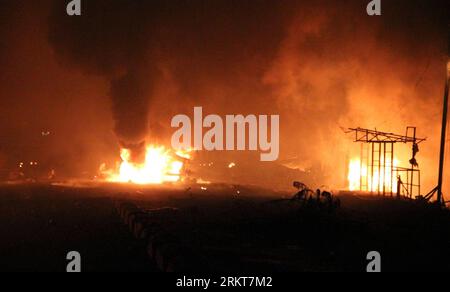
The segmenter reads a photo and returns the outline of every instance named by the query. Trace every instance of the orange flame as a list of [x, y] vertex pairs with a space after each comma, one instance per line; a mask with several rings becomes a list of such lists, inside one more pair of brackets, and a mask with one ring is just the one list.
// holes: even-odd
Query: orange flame
[[131, 161], [131, 154], [129, 149], [121, 149], [121, 161], [120, 166], [117, 171], [100, 171], [106, 176], [106, 180], [110, 182], [131, 183], [143, 185], [146, 184], [160, 184], [168, 182], [176, 182], [180, 181], [184, 164], [183, 159], [190, 159], [190, 154], [187, 152], [178, 152], [173, 156], [171, 151], [162, 146], [157, 146], [151, 145], [146, 148], [145, 162], [141, 163], [135, 163]]
[[[360, 158], [354, 158], [349, 161], [348, 176], [347, 178], [348, 182], [348, 189], [351, 191], [357, 191], [362, 190], [373, 191], [375, 192], [382, 189], [384, 185], [388, 187], [392, 186], [392, 190], [395, 194], [397, 191], [397, 186], [398, 182], [395, 176], [395, 170], [393, 175], [390, 168], [386, 169], [386, 174], [383, 167], [380, 172], [378, 168], [374, 168], [372, 173], [367, 164], [361, 162]], [[400, 161], [396, 158], [394, 158], [394, 168], [398, 167]], [[363, 182], [363, 185], [360, 183]]]

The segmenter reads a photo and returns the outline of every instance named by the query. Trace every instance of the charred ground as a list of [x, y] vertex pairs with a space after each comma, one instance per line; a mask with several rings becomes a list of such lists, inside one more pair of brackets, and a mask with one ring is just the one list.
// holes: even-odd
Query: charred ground
[[83, 271], [158, 271], [155, 262], [148, 257], [148, 241], [134, 239], [128, 228], [121, 220], [114, 207], [114, 203], [118, 201], [134, 204], [143, 210], [155, 210], [168, 207], [176, 213], [155, 218], [162, 229], [198, 256], [191, 264], [192, 270], [250, 272], [296, 271], [365, 271], [367, 252], [374, 250], [381, 252], [383, 271], [411, 271], [450, 270], [450, 213], [431, 206], [389, 199], [363, 197], [347, 194], [340, 196], [342, 207], [334, 212], [321, 208], [303, 206], [297, 202], [277, 200], [290, 197], [288, 193], [274, 193], [259, 189], [236, 186], [214, 185], [202, 190], [196, 187], [188, 188], [144, 188], [106, 185], [84, 187], [37, 185], [9, 185], [0, 187], [0, 225], [2, 270], [31, 271], [65, 271], [67, 251], [75, 250], [81, 252]]

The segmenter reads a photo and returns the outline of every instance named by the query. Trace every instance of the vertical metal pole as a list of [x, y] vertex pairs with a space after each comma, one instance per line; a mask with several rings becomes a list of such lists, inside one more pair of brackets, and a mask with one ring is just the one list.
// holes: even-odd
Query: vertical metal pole
[[381, 172], [381, 143], [378, 143], [378, 195], [380, 195], [381, 189], [381, 177], [382, 179]]
[[374, 177], [374, 150], [375, 146], [374, 143], [371, 143], [372, 152], [371, 159], [371, 173], [370, 177], [371, 181], [371, 185], [370, 190], [371, 188], [371, 193], [373, 193], [374, 189], [374, 183], [373, 185]]
[[422, 194], [421, 193], [421, 184], [420, 173], [420, 169], [418, 172], [419, 179], [418, 186], [418, 195]]
[[369, 174], [370, 168], [369, 170], [370, 164], [369, 166], [370, 161], [369, 163], [370, 151], [370, 147], [367, 143], [365, 147], [366, 150], [367, 160], [366, 164], [367, 162], [366, 173], [366, 191], [369, 191], [369, 178], [370, 178]]
[[[443, 114], [442, 122], [441, 139], [440, 154], [439, 171], [439, 175], [437, 191], [437, 200], [439, 204], [443, 203], [442, 185], [443, 181], [443, 172], [445, 156], [446, 132], [447, 125], [448, 103], [449, 84], [450, 68], [450, 63], [447, 59], [447, 77], [446, 81], [444, 97]], [[449, 52], [450, 50], [450, 43], [449, 45]]]
[[409, 185], [409, 171], [410, 170], [406, 169], [407, 176], [407, 180], [406, 189], [408, 193], [407, 195], [410, 197], [411, 195], [409, 192], [408, 183]]
[[386, 181], [387, 175], [386, 171], [387, 167], [386, 160], [386, 143], [383, 143], [383, 193], [384, 197], [386, 194]]
[[362, 143], [361, 142], [360, 158], [361, 156], [360, 163], [360, 191], [363, 191], [363, 174], [362, 172], [363, 168], [364, 152], [364, 144]]
[[[414, 193], [414, 184], [415, 170], [415, 166], [413, 165], [411, 165], [412, 172], [411, 175], [411, 183], [410, 190], [411, 188], [410, 195], [412, 197]], [[416, 134], [417, 128], [415, 127], [413, 127], [413, 148], [416, 143]]]
[[394, 180], [395, 179], [396, 181], [397, 177], [395, 176], [394, 175], [394, 143], [391, 143], [391, 196], [393, 196]]

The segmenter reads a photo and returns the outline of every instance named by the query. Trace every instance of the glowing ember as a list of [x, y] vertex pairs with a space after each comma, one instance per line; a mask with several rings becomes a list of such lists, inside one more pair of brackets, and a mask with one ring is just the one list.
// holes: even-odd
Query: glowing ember
[[209, 181], [204, 180], [200, 178], [198, 180], [197, 178], [197, 182], [196, 180], [197, 184], [199, 184], [208, 185], [212, 183]]
[[[162, 146], [147, 146], [145, 158], [145, 162], [140, 164], [131, 161], [131, 152], [127, 149], [121, 149], [121, 157], [122, 161], [118, 170], [114, 171], [109, 170], [105, 171], [103, 165], [100, 171], [106, 176], [106, 180], [112, 182], [143, 184], [161, 184], [167, 182], [176, 182], [180, 181], [184, 164], [185, 163], [181, 160], [190, 158], [190, 154], [178, 152], [173, 157], [171, 151]], [[180, 157], [180, 159], [174, 157]]]

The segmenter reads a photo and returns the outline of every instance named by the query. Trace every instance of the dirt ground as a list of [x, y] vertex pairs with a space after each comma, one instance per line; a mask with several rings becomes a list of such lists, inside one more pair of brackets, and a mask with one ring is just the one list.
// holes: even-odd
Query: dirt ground
[[212, 185], [201, 188], [197, 186], [145, 188], [113, 185], [81, 185], [75, 184], [53, 185], [0, 185], [0, 271], [65, 271], [67, 263], [66, 255], [70, 250], [82, 253], [82, 271], [158, 271], [147, 255], [146, 242], [135, 240], [113, 207], [116, 200], [133, 202], [141, 208], [147, 210], [169, 207], [181, 210], [177, 216], [161, 218], [161, 224], [201, 257], [202, 269], [209, 271], [228, 272], [365, 271], [367, 263], [366, 256], [369, 251], [380, 251], [382, 258], [383, 271], [450, 271], [450, 216], [448, 212], [410, 202], [350, 195], [340, 196], [342, 208], [335, 210], [314, 206], [305, 206], [301, 203], [281, 200], [291, 195], [286, 193], [274, 193], [250, 187]]
[[122, 224], [113, 209], [113, 202], [109, 197], [90, 189], [82, 189], [30, 185], [26, 186], [2, 186], [0, 192], [0, 271], [58, 271], [65, 272], [67, 263], [66, 256], [69, 251], [77, 251], [81, 253], [82, 271], [155, 271], [154, 266], [147, 260], [145, 250], [141, 243], [134, 241], [128, 231]]

